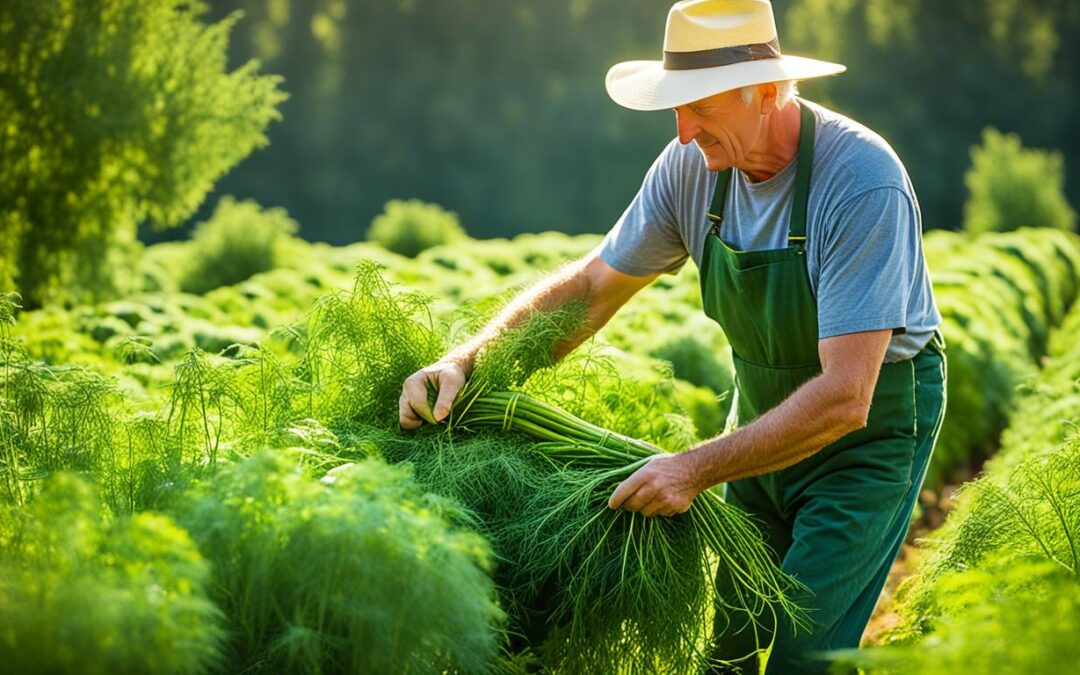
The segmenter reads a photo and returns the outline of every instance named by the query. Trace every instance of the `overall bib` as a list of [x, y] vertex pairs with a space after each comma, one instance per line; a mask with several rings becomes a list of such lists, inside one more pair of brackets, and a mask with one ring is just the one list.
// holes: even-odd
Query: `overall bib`
[[[945, 362], [943, 341], [938, 333], [915, 358], [882, 365], [865, 428], [850, 433], [810, 457], [780, 471], [729, 483], [726, 499], [749, 513], [758, 523], [783, 569], [807, 586], [810, 591], [795, 598], [809, 613], [812, 631], [794, 629], [781, 614], [773, 632], [763, 634], [741, 619], [716, 619], [714, 656], [725, 661], [739, 661], [745, 672], [757, 672], [767, 658], [768, 675], [827, 673], [829, 664], [815, 655], [826, 650], [856, 647], [907, 532], [909, 521], [944, 416]], [[704, 311], [721, 326], [731, 345], [736, 375], [736, 397], [728, 422], [729, 430], [749, 423], [778, 404], [819, 372], [817, 307], [806, 267], [806, 219], [814, 141], [814, 115], [803, 104], [794, 195], [786, 249], [738, 251], [722, 239], [724, 205], [731, 169], [718, 175], [700, 273]], [[755, 652], [774, 641], [768, 656]]]

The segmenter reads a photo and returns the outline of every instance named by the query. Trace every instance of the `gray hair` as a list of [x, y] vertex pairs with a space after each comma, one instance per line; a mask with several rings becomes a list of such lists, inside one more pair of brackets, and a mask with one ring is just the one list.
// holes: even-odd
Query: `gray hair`
[[[777, 109], [782, 109], [788, 105], [798, 94], [798, 88], [795, 80], [774, 82], [777, 88]], [[749, 105], [752, 101], [758, 85], [752, 85], [741, 88], [741, 96], [743, 103]]]

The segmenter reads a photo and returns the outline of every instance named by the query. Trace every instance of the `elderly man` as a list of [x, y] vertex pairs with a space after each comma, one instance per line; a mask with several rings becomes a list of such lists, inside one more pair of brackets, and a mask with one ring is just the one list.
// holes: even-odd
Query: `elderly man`
[[[626, 479], [612, 494], [608, 505], [662, 517], [684, 512], [702, 490], [726, 482], [727, 498], [757, 519], [783, 568], [808, 587], [800, 602], [811, 612], [811, 631], [796, 631], [780, 617], [771, 635], [735, 621], [716, 626], [715, 655], [722, 670], [756, 672], [762, 660], [770, 673], [826, 672], [820, 652], [857, 646], [904, 536], [944, 413], [945, 348], [937, 330], [940, 323], [922, 252], [920, 212], [907, 172], [886, 142], [863, 125], [796, 96], [795, 81], [839, 73], [844, 66], [781, 54], [768, 0], [685, 0], [669, 10], [663, 60], [616, 64], [608, 73], [607, 92], [619, 105], [638, 110], [674, 109], [678, 134], [651, 166], [636, 197], [596, 250], [522, 294], [476, 338], [406, 380], [399, 405], [402, 428], [444, 418], [482, 346], [534, 310], [554, 309], [573, 299], [586, 299], [590, 331], [598, 330], [632, 295], [662, 274], [675, 272], [691, 257], [699, 267], [704, 311], [721, 326], [731, 344], [736, 373], [736, 398], [726, 433], [684, 453], [657, 458]], [[428, 408], [425, 381], [439, 387], [434, 412]], [[567, 351], [587, 337], [583, 332], [563, 345]]]

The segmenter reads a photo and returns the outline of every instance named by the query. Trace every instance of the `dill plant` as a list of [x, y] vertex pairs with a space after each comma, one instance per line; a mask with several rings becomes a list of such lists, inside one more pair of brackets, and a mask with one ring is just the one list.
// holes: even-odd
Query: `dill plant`
[[220, 613], [207, 595], [210, 570], [186, 532], [162, 514], [144, 513], [117, 519], [105, 518], [94, 489], [87, 481], [65, 472], [47, 479], [46, 487], [26, 510], [9, 507], [0, 512], [0, 661], [7, 672], [26, 674], [72, 674], [101, 675], [121, 673], [203, 674], [218, 663], [223, 629]]
[[216, 464], [223, 440], [228, 438], [227, 425], [244, 406], [243, 393], [236, 383], [236, 373], [241, 364], [229, 359], [215, 358], [193, 348], [174, 368], [175, 376], [169, 401], [166, 409], [167, 423], [182, 453], [190, 452], [192, 465], [207, 465], [212, 467]]
[[20, 484], [20, 469], [19, 454], [15, 441], [18, 422], [17, 412], [11, 407], [12, 395], [11, 384], [12, 368], [16, 363], [16, 358], [22, 356], [22, 349], [13, 341], [12, 330], [17, 312], [21, 307], [21, 296], [13, 292], [0, 293], [0, 356], [3, 360], [3, 396], [0, 400], [0, 439], [3, 443], [3, 471], [8, 498], [12, 503], [20, 503], [22, 499], [22, 488]]
[[384, 211], [373, 220], [367, 234], [367, 239], [382, 246], [388, 250], [413, 259], [422, 251], [433, 246], [467, 239], [456, 213], [445, 210], [439, 205], [411, 199], [407, 200], [390, 200], [384, 207]]
[[188, 267], [180, 277], [180, 287], [183, 291], [201, 294], [221, 286], [238, 283], [256, 274], [275, 269], [283, 243], [299, 229], [283, 208], [262, 208], [252, 200], [237, 201], [228, 195], [219, 201], [210, 219], [196, 226], [188, 252]]
[[1080, 509], [1075, 496], [1080, 493], [1080, 438], [1076, 435], [1080, 412], [1080, 348], [1074, 338], [1080, 328], [1080, 305], [1075, 306], [1052, 341], [1052, 357], [1041, 372], [1023, 386], [1012, 425], [1003, 434], [1001, 451], [989, 462], [984, 475], [961, 490], [946, 525], [929, 540], [929, 549], [916, 574], [901, 588], [900, 607], [904, 621], [896, 632], [898, 637], [917, 635], [933, 626], [933, 607], [938, 579], [947, 573], [978, 566], [983, 558], [1007, 551], [1017, 554], [1038, 554], [1066, 568], [1080, 579]]
[[62, 470], [107, 474], [115, 462], [117, 421], [122, 399], [112, 380], [86, 368], [75, 366], [49, 366], [33, 360], [21, 349], [9, 343], [2, 356], [0, 399], [0, 447], [4, 447], [3, 466], [9, 500], [14, 503], [26, 503], [33, 492], [35, 481]]
[[163, 486], [182, 483], [178, 456], [173, 462], [166, 432], [147, 421], [157, 417], [153, 413], [133, 412], [113, 380], [85, 367], [51, 366], [31, 358], [10, 336], [10, 313], [0, 323], [0, 445], [4, 449], [0, 469], [4, 477], [8, 504], [27, 504], [47, 476], [62, 471], [75, 471], [91, 477], [99, 484], [102, 498], [112, 513], [133, 513], [160, 503]]
[[176, 513], [214, 566], [214, 595], [228, 618], [231, 630], [224, 672], [383, 673], [484, 672], [497, 657], [502, 617], [489, 574], [490, 554], [483, 539], [463, 527], [469, 518], [450, 502], [422, 492], [410, 478], [408, 469], [373, 460], [336, 468], [318, 482], [303, 475], [289, 453], [260, 453], [237, 465], [224, 468], [191, 491]]
[[1013, 229], [1020, 225], [1035, 225], [1064, 230], [1075, 230], [1077, 215], [1070, 205], [1064, 186], [1064, 157], [1060, 151], [1023, 148], [1018, 134], [1003, 133], [992, 127], [985, 127], [982, 132], [982, 144], [970, 148], [971, 165], [963, 177], [968, 193], [964, 206], [963, 228], [971, 232], [1000, 231]]
[[835, 655], [837, 660], [858, 666], [869, 675], [929, 675], [937, 673], [993, 673], [1001, 675], [1025, 675], [1031, 673], [1070, 673], [1080, 661], [1080, 643], [1075, 639], [1080, 630], [1080, 585], [1074, 575], [1040, 556], [1027, 555], [1002, 561], [992, 558], [976, 568], [949, 573], [940, 580], [941, 592], [937, 597], [934, 610], [941, 617], [931, 638], [915, 644], [902, 644]]
[[319, 396], [312, 399], [312, 417], [341, 421], [357, 419], [381, 426], [396, 426], [401, 383], [412, 373], [437, 359], [444, 352], [444, 344], [429, 309], [430, 298], [420, 293], [395, 293], [374, 263], [361, 262], [351, 292], [340, 291], [323, 296], [312, 310], [306, 329], [306, 351], [302, 368], [314, 388], [319, 389]]
[[279, 446], [280, 436], [299, 419], [308, 419], [311, 411], [305, 404], [311, 386], [303, 380], [294, 363], [285, 360], [265, 343], [258, 343], [254, 345], [237, 345], [233, 359], [239, 363], [235, 385], [241, 393], [239, 399], [242, 404], [238, 423], [244, 445], [248, 447]]

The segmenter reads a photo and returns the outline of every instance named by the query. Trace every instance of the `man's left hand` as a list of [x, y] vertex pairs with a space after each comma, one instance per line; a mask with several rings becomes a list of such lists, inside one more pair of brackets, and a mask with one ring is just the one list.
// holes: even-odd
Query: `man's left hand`
[[609, 500], [609, 508], [615, 509], [620, 507], [629, 511], [639, 512], [645, 516], [663, 515], [670, 516], [687, 511], [700, 490], [684, 456], [674, 455], [657, 455], [635, 472], [618, 486]]

